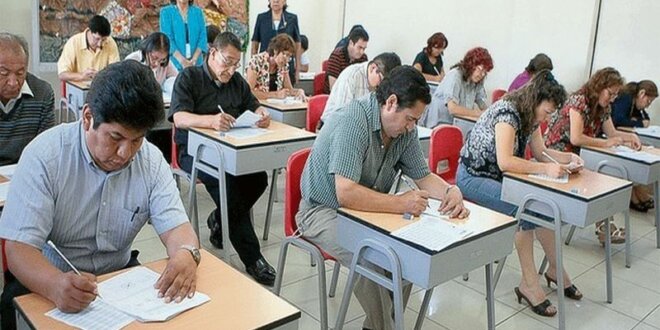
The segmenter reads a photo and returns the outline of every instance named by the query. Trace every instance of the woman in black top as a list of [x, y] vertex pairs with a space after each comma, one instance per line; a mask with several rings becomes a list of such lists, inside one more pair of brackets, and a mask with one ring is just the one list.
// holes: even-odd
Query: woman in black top
[[443, 33], [437, 32], [432, 35], [427, 41], [427, 45], [415, 58], [413, 65], [417, 70], [421, 72], [427, 81], [441, 82], [445, 74], [443, 66], [442, 55], [449, 43]]

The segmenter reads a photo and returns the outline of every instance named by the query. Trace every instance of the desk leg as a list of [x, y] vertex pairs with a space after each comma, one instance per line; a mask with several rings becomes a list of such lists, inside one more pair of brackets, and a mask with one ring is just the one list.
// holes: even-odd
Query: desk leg
[[230, 241], [229, 234], [230, 228], [228, 224], [228, 205], [227, 198], [226, 175], [224, 167], [224, 158], [222, 152], [218, 148], [218, 153], [220, 156], [220, 163], [218, 167], [219, 193], [220, 201], [221, 223], [222, 228], [223, 250], [222, 256], [228, 264], [230, 261], [230, 256], [232, 245]]
[[[612, 274], [611, 251], [611, 235], [610, 228], [611, 218], [609, 217], [605, 219], [605, 247], [606, 269], [606, 282], [607, 298], [607, 302], [611, 304], [612, 302]], [[628, 231], [628, 228], [625, 229]]]
[[432, 297], [433, 289], [435, 288], [431, 288], [427, 290], [426, 290], [424, 295], [423, 300], [414, 328], [416, 330], [420, 330], [422, 327], [431, 297]]
[[656, 181], [654, 184], [654, 188], [655, 210], [655, 215], [656, 237], [656, 247], [660, 249], [660, 204], [659, 206], [660, 198], [660, 181]]
[[631, 231], [629, 209], [628, 210], [624, 211], [625, 231], [625, 264], [626, 268], [630, 268], [631, 266]]
[[557, 280], [558, 312], [558, 328], [561, 330], [565, 330], [565, 304], [564, 289], [565, 285], [563, 277], [563, 258], [562, 251], [561, 220], [560, 216], [556, 216], [554, 222], [555, 237], [556, 261], [557, 265], [556, 276]]
[[487, 308], [488, 330], [495, 330], [495, 314], [494, 293], [494, 289], [492, 281], [493, 277], [492, 267], [493, 263], [489, 263], [485, 265], [486, 286], [487, 304]]
[[195, 230], [199, 244], [201, 245], [199, 225], [198, 221], [198, 217], [193, 215], [198, 214], [197, 208], [196, 197], [196, 183], [198, 171], [197, 167], [195, 165], [197, 161], [197, 156], [195, 155], [193, 160], [193, 164], [191, 174], [191, 178], [189, 190], [189, 197], [188, 201], [189, 209], [189, 213], [188, 215], [191, 220], [194, 231]]
[[274, 169], [272, 172], [272, 176], [271, 181], [267, 209], [265, 222], [264, 227], [263, 240], [268, 240], [269, 234], [270, 223], [271, 221], [274, 198], [277, 193], [276, 185], [278, 173], [278, 169]]

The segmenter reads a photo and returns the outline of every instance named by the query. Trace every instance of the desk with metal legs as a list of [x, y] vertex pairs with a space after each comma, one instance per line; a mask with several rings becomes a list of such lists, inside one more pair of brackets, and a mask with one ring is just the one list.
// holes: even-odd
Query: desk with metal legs
[[262, 106], [268, 109], [273, 120], [287, 124], [296, 127], [305, 129], [306, 125], [306, 118], [308, 103], [306, 102], [296, 102], [288, 103], [283, 100], [276, 100], [267, 99], [265, 100], [259, 100]]
[[[658, 156], [658, 159], [653, 161], [645, 161], [631, 158], [617, 153], [611, 149], [606, 148], [588, 147], [581, 148], [580, 156], [584, 159], [586, 168], [593, 169], [604, 162], [607, 163], [617, 164], [626, 169], [628, 179], [636, 183], [644, 185], [652, 184], [654, 188], [654, 194], [657, 203], [658, 197], [660, 193], [660, 149], [652, 148], [644, 148], [642, 151]], [[655, 207], [656, 243], [656, 247], [660, 249], [660, 230], [657, 229], [660, 224], [660, 207]], [[630, 228], [626, 228], [626, 244], [630, 244]], [[629, 259], [627, 255], [626, 259]]]
[[[426, 290], [415, 328], [421, 328], [434, 287], [477, 268], [485, 265], [487, 292], [488, 321], [489, 329], [494, 329], [494, 298], [492, 284], [492, 263], [512, 253], [515, 222], [512, 218], [465, 201], [471, 213], [468, 219], [454, 219], [450, 221], [473, 232], [471, 236], [455, 243], [441, 251], [431, 251], [414, 243], [394, 237], [390, 233], [411, 223], [411, 220], [404, 220], [401, 214], [393, 214], [366, 212], [343, 209], [338, 210], [337, 236], [339, 245], [348, 250], [354, 252], [354, 256], [335, 329], [342, 329], [355, 280], [356, 272], [368, 277], [394, 292], [395, 323], [397, 329], [403, 329], [402, 281], [410, 282]], [[362, 265], [362, 261], [367, 261], [391, 272], [391, 279], [375, 273], [368, 268]]]
[[423, 154], [425, 158], [429, 158], [430, 142], [430, 138], [432, 131], [433, 130], [422, 126], [417, 126], [417, 129], [418, 137], [422, 151]]
[[[221, 221], [224, 246], [223, 257], [228, 261], [231, 248], [228, 232], [228, 220], [225, 172], [235, 176], [284, 168], [290, 155], [294, 152], [312, 145], [315, 138], [315, 134], [277, 122], [271, 122], [268, 133], [261, 136], [241, 139], [223, 136], [216, 131], [208, 129], [191, 128], [189, 131], [188, 152], [194, 158], [191, 175], [193, 183], [197, 178], [197, 171], [200, 170], [210, 175], [217, 176], [219, 181]], [[193, 202], [195, 197], [195, 189], [190, 189], [189, 202], [190, 212], [194, 227], [199, 235], [198, 217], [192, 215], [197, 213], [196, 207]], [[273, 184], [271, 184], [271, 192], [266, 217], [265, 227], [268, 228], [272, 214]]]
[[[525, 174], [505, 173], [503, 178], [501, 200], [519, 206], [516, 216], [516, 220], [525, 220], [555, 231], [557, 274], [563, 273], [562, 258], [561, 224], [571, 224], [583, 228], [601, 220], [605, 219], [606, 237], [610, 238], [609, 227], [609, 218], [615, 214], [621, 212], [627, 213], [632, 186], [631, 182], [591, 171], [586, 169], [577, 174], [571, 175], [568, 183], [558, 183], [530, 177]], [[611, 243], [609, 239], [605, 241], [606, 259], [607, 302], [612, 302]], [[564, 290], [557, 290], [558, 298], [559, 329], [565, 329]], [[554, 218], [554, 222], [550, 222], [530, 214], [525, 211], [531, 211]], [[564, 287], [563, 276], [557, 276], [557, 287]]]
[[[92, 81], [66, 81], [66, 88], [67, 110], [64, 118], [68, 123], [69, 119], [69, 112], [73, 112], [74, 118], [76, 120], [80, 118], [81, 116], [83, 106], [85, 103], [86, 96], [89, 90]], [[60, 114], [60, 122], [62, 122], [62, 118], [62, 114]]]
[[645, 145], [650, 145], [656, 148], [660, 148], [660, 129], [656, 126], [652, 128], [651, 127], [651, 131], [645, 130], [639, 131], [635, 128], [631, 127], [617, 127], [617, 130], [620, 130], [637, 134], [641, 141]]
[[477, 116], [454, 116], [453, 125], [459, 127], [459, 128], [463, 134], [463, 141], [464, 143], [466, 139], [470, 131], [471, 131], [479, 117]]

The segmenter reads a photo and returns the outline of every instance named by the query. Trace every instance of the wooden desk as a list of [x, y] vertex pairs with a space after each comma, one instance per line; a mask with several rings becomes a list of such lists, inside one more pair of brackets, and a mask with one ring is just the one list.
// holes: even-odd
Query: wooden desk
[[[286, 166], [289, 156], [296, 151], [313, 145], [316, 134], [278, 122], [272, 121], [269, 128], [271, 132], [254, 138], [239, 139], [223, 136], [214, 130], [193, 128], [189, 129], [188, 154], [194, 157], [192, 169], [192, 183], [197, 179], [197, 169], [219, 178], [222, 228], [229, 228], [228, 223], [225, 172], [235, 176], [271, 170], [275, 171]], [[273, 194], [274, 184], [271, 182], [271, 191], [266, 218], [266, 229], [268, 227], [272, 213]], [[189, 199], [191, 212], [195, 209], [194, 200], [195, 189], [191, 189]], [[229, 247], [231, 246], [227, 230], [223, 230], [223, 238], [224, 246]], [[225, 248], [223, 252], [224, 257], [229, 258], [230, 248]], [[198, 220], [196, 215], [193, 219], [193, 226], [198, 230]]]
[[[653, 184], [655, 196], [660, 196], [660, 160], [652, 162], [646, 162], [629, 158], [618, 154], [607, 148], [587, 147], [582, 147], [580, 155], [585, 160], [585, 167], [593, 170], [603, 162], [617, 164], [626, 169], [628, 179], [636, 183], [644, 185]], [[655, 213], [656, 235], [656, 247], [660, 249], [660, 230], [657, 229], [660, 224], [660, 207], [655, 207]], [[660, 149], [652, 148], [644, 148], [643, 151], [649, 153], [660, 156]], [[626, 230], [627, 237], [626, 244], [629, 244], [629, 234], [630, 228]]]
[[267, 108], [269, 111], [273, 120], [287, 124], [296, 127], [305, 129], [306, 125], [306, 115], [308, 106], [307, 102], [286, 103], [274, 102], [270, 102], [267, 100], [260, 100], [261, 105]]
[[[403, 279], [427, 290], [417, 326], [421, 326], [432, 290], [436, 286], [479, 267], [486, 265], [489, 328], [494, 329], [494, 299], [491, 285], [491, 263], [512, 253], [515, 228], [515, 219], [468, 202], [465, 202], [471, 213], [468, 219], [453, 221], [473, 231], [472, 235], [438, 252], [429, 250], [416, 244], [391, 236], [391, 232], [412, 223], [410, 220], [404, 220], [401, 214], [376, 213], [356, 211], [342, 208], [338, 212], [337, 236], [339, 245], [352, 252], [361, 260], [365, 260], [391, 271], [395, 268], [400, 268]], [[360, 256], [361, 245], [369, 241], [380, 242], [393, 251], [399, 264], [392, 266], [389, 257], [382, 253], [375, 247], [367, 247]], [[351, 290], [346, 288], [339, 315], [347, 309]], [[338, 317], [336, 329], [340, 329], [344, 321]], [[394, 287], [401, 288], [401, 283], [393, 283]], [[351, 266], [351, 275], [356, 270]]]
[[92, 81], [66, 81], [66, 95], [68, 111], [67, 111], [65, 119], [68, 123], [69, 119], [69, 111], [73, 113], [76, 120], [81, 117], [82, 109], [85, 102], [86, 96], [89, 90]]
[[660, 131], [656, 134], [651, 134], [648, 132], [639, 132], [636, 128], [630, 127], [617, 127], [617, 130], [619, 130], [631, 133], [635, 133], [641, 140], [642, 144], [646, 145], [650, 145], [656, 148], [660, 148]]
[[458, 126], [461, 131], [463, 134], [463, 141], [464, 143], [466, 139], [470, 131], [471, 131], [479, 117], [475, 116], [454, 116], [453, 125]]
[[421, 148], [425, 158], [428, 158], [429, 154], [430, 146], [430, 138], [432, 131], [433, 130], [422, 126], [417, 125], [417, 129], [418, 137], [420, 144]]
[[[283, 329], [298, 329], [298, 323], [302, 312], [206, 251], [200, 250], [203, 256], [197, 272], [197, 290], [209, 296], [211, 300], [204, 304], [181, 314], [168, 321], [161, 323], [141, 323], [136, 321], [128, 325], [125, 329]], [[72, 329], [71, 327], [44, 315], [55, 307], [53, 303], [37, 294], [28, 294], [14, 299], [19, 329]], [[167, 260], [164, 259], [146, 264], [147, 267], [159, 273], [165, 268]], [[117, 272], [101, 276], [99, 280], [107, 279], [123, 271]]]
[[16, 168], [16, 164], [0, 166], [0, 212], [4, 206], [8, 193], [10, 186], [10, 181], [13, 174]]
[[[520, 206], [515, 219], [529, 221], [542, 227], [554, 230], [555, 234], [557, 273], [562, 273], [562, 251], [561, 230], [562, 223], [585, 227], [605, 218], [605, 226], [609, 237], [609, 218], [617, 213], [622, 212], [628, 217], [629, 201], [633, 183], [585, 169], [578, 174], [570, 175], [569, 182], [565, 184], [550, 182], [530, 177], [526, 174], [506, 173], [504, 175], [501, 192], [501, 199], [506, 202]], [[611, 243], [609, 239], [605, 242], [606, 261], [607, 301], [612, 303]], [[559, 329], [565, 329], [565, 313], [564, 290], [557, 290], [558, 298]], [[526, 212], [533, 211], [554, 219], [552, 223]], [[564, 287], [563, 278], [559, 276], [557, 286]]]

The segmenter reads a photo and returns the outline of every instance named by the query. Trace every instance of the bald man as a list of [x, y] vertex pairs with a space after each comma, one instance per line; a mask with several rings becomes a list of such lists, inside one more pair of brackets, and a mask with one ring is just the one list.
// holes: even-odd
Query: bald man
[[26, 145], [37, 135], [54, 125], [54, 95], [51, 86], [46, 82], [27, 72], [29, 55], [27, 45], [22, 37], [0, 31], [0, 147], [0, 166], [16, 163]]

